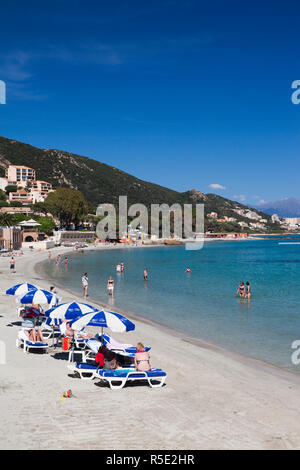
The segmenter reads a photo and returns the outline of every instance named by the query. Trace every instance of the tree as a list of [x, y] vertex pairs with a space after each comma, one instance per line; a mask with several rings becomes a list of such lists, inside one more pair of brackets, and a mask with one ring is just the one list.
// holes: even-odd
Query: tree
[[8, 226], [10, 227], [14, 225], [15, 224], [14, 217], [14, 216], [10, 214], [4, 213], [5, 214], [0, 214], [0, 226]]
[[11, 201], [10, 204], [11, 207], [22, 207], [23, 205], [21, 202], [17, 201]]
[[37, 221], [40, 225], [39, 229], [48, 235], [52, 235], [53, 231], [53, 230], [55, 227], [55, 223], [52, 217], [47, 217], [41, 217], [37, 219]]
[[18, 189], [19, 188], [15, 185], [9, 185], [5, 187], [5, 190], [8, 195], [11, 192], [16, 192]]
[[38, 214], [41, 213], [45, 215], [46, 217], [49, 212], [49, 209], [45, 202], [36, 202], [35, 204], [31, 204], [30, 206], [33, 211], [33, 212]]
[[59, 188], [54, 192], [50, 193], [47, 197], [45, 201], [45, 205], [50, 213], [58, 218], [60, 222], [60, 227], [69, 226], [72, 222], [76, 227], [79, 223], [84, 217], [88, 212], [88, 207], [83, 195], [81, 192], [73, 189], [65, 188]]

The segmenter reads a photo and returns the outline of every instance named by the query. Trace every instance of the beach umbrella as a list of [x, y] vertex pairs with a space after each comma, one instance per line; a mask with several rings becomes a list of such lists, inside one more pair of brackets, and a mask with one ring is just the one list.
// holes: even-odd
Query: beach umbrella
[[28, 283], [22, 283], [13, 286], [7, 290], [6, 289], [6, 294], [9, 295], [24, 296], [29, 291], [34, 290], [38, 290], [38, 286], [37, 288], [35, 285]]
[[20, 299], [21, 304], [49, 304], [52, 300], [54, 296], [54, 294], [48, 291], [41, 289], [33, 289], [35, 290], [31, 290]]
[[48, 324], [53, 324], [60, 325], [63, 321], [68, 320], [74, 320], [82, 316], [87, 313], [93, 312], [97, 312], [99, 310], [89, 305], [84, 303], [76, 302], [72, 302], [68, 303], [64, 303], [54, 307], [50, 309], [45, 312], [45, 316], [49, 318]]
[[72, 322], [71, 326], [75, 330], [80, 330], [86, 326], [98, 326], [104, 328], [110, 328], [114, 332], [122, 333], [121, 332], [131, 331], [135, 329], [135, 325], [129, 320], [125, 317], [117, 313], [102, 310], [102, 311], [91, 312], [86, 314], [82, 316], [78, 319]]

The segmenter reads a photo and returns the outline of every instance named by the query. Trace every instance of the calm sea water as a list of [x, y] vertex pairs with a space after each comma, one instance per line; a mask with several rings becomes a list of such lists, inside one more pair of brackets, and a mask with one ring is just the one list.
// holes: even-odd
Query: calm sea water
[[[203, 249], [198, 251], [187, 251], [182, 247], [157, 247], [138, 249], [97, 251], [69, 254], [69, 270], [65, 270], [63, 263], [57, 268], [54, 261], [45, 262], [45, 270], [50, 277], [55, 278], [57, 282], [81, 293], [81, 277], [84, 272], [88, 271], [90, 296], [107, 303], [110, 297], [105, 290], [108, 277], [112, 275], [115, 281], [115, 297], [112, 305], [145, 317], [172, 327], [196, 338], [202, 338], [229, 350], [269, 362], [300, 374], [300, 365], [296, 366], [291, 363], [291, 343], [300, 337], [300, 245], [278, 245], [278, 238], [266, 241], [224, 242], [214, 242], [206, 243]], [[238, 298], [235, 293], [241, 280], [250, 282], [252, 289], [252, 297], [250, 301]], [[117, 274], [114, 268], [119, 261], [125, 264], [125, 274]], [[146, 266], [149, 270], [149, 279], [146, 284], [143, 279], [143, 271]], [[187, 267], [191, 267], [191, 274], [184, 273]]]

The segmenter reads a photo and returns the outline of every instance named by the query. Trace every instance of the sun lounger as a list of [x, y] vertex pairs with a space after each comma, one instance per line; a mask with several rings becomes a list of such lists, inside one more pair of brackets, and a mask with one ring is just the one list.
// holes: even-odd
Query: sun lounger
[[47, 352], [48, 347], [48, 343], [36, 342], [31, 342], [25, 333], [24, 330], [19, 330], [18, 335], [18, 339], [17, 337], [16, 344], [17, 348], [20, 348], [22, 345], [24, 353], [29, 353], [29, 351], [34, 349], [37, 350], [44, 350], [44, 352]]
[[[90, 380], [96, 377], [97, 377], [97, 371], [103, 369], [99, 369], [97, 365], [84, 362], [77, 362], [67, 366], [69, 370], [79, 376], [81, 379], [86, 380]], [[128, 373], [128, 370], [134, 371], [134, 365], [130, 366], [125, 369]], [[122, 368], [118, 368], [118, 371], [123, 369]]]
[[85, 363], [78, 363], [77, 361], [77, 363], [70, 365], [67, 366], [69, 370], [77, 375], [83, 380], [90, 380], [94, 378], [95, 373], [98, 369], [98, 366], [91, 364]]
[[[135, 358], [134, 357], [137, 351], [137, 348], [130, 344], [124, 344], [120, 343], [110, 336], [106, 334], [105, 334], [100, 337], [98, 334], [97, 338], [103, 340], [103, 344], [109, 349], [114, 352], [131, 358]], [[145, 347], [145, 350], [148, 351], [152, 348], [149, 347]]]
[[165, 381], [166, 377], [166, 373], [160, 369], [153, 369], [150, 371], [146, 371], [140, 372], [130, 369], [121, 369], [111, 370], [103, 369], [99, 369], [94, 373], [94, 377], [104, 381], [107, 381], [111, 389], [120, 389], [124, 387], [127, 381], [131, 381], [146, 380], [151, 388], [162, 387]]

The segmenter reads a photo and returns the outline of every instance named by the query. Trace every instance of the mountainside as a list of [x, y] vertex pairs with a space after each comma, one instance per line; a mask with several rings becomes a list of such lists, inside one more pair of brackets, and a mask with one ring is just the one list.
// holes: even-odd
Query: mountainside
[[[128, 204], [142, 203], [148, 206], [153, 203], [166, 203], [170, 205], [174, 203], [205, 203], [205, 213], [217, 212], [219, 218], [226, 216], [235, 218], [239, 221], [252, 222], [241, 212], [254, 211], [249, 207], [214, 194], [204, 194], [197, 190], [193, 190], [182, 193], [148, 182], [139, 179], [118, 169], [90, 158], [54, 149], [41, 149], [10, 139], [0, 137], [0, 176], [4, 176], [6, 167], [10, 164], [30, 166], [36, 170], [37, 179], [49, 181], [54, 187], [67, 187], [81, 190], [86, 199], [94, 208], [101, 203], [113, 203], [117, 204], [119, 195], [128, 195]], [[256, 209], [257, 214], [266, 219], [269, 226], [270, 217]]]
[[279, 217], [288, 218], [300, 217], [300, 200], [295, 198], [286, 198], [286, 199], [278, 201], [262, 204], [259, 208], [268, 214], [272, 215], [276, 213]]

